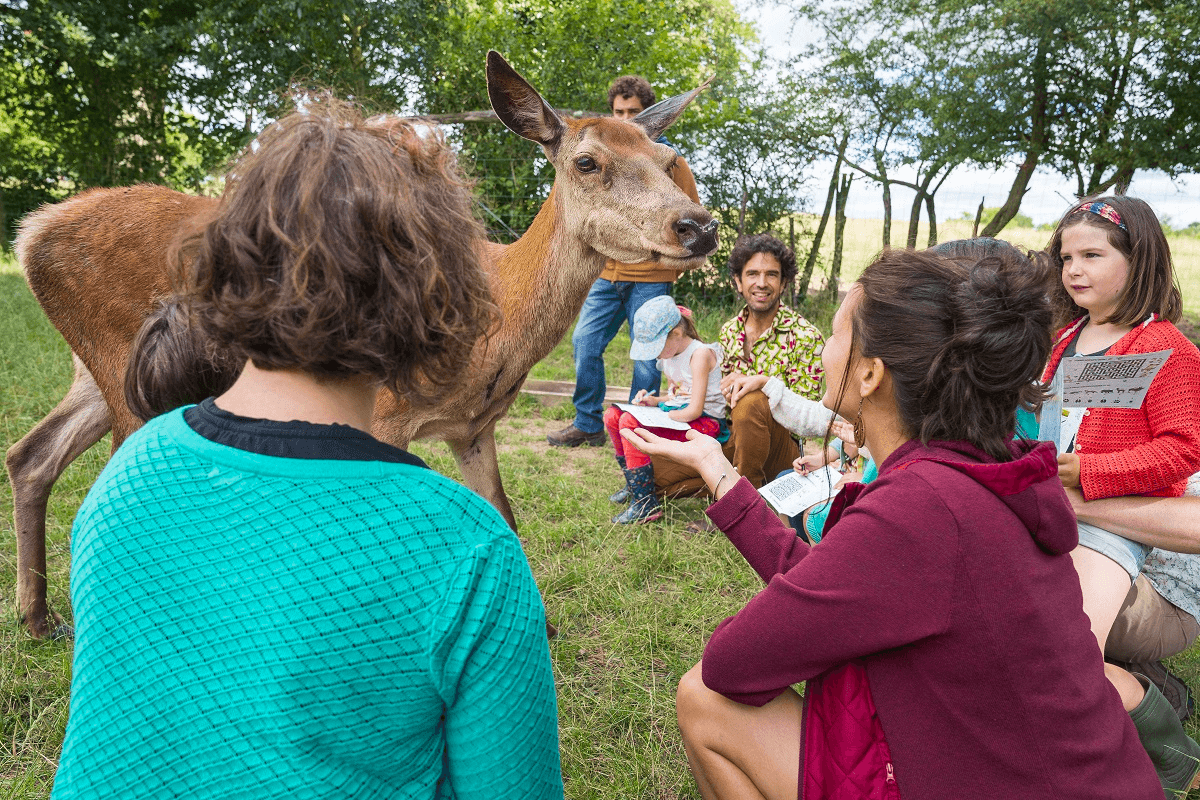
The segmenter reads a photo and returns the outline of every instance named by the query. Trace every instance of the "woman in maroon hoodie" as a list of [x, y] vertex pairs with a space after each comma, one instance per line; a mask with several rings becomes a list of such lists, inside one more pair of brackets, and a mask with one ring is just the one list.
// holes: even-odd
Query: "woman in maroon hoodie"
[[[782, 523], [707, 437], [669, 443], [643, 431], [625, 432], [643, 451], [672, 458], [696, 468], [718, 500], [707, 512], [768, 585], [743, 610], [718, 625], [699, 664], [680, 681], [676, 707], [687, 756], [705, 798], [1017, 798], [1161, 800], [1164, 791], [1115, 690], [1106, 679], [1068, 552], [1078, 543], [1074, 517], [1059, 481], [1054, 445], [1011, 441], [1018, 403], [1035, 408], [1044, 396], [1036, 382], [1050, 350], [1050, 310], [1045, 295], [1048, 264], [1002, 254], [974, 262], [926, 253], [887, 251], [865, 271], [837, 313], [822, 357], [829, 385], [822, 402], [850, 421], [880, 467], [879, 479], [869, 486], [851, 484], [839, 494], [820, 545], [812, 549]], [[804, 700], [790, 687], [807, 680]]]

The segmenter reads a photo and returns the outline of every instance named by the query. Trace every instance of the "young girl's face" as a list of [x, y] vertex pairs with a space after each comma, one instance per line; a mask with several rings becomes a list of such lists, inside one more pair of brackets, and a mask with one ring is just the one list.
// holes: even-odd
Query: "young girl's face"
[[681, 327], [676, 327], [669, 332], [667, 339], [661, 352], [658, 357], [660, 359], [669, 359], [683, 352], [687, 347], [689, 343], [689, 339], [684, 332]]
[[1063, 230], [1061, 235], [1062, 283], [1076, 305], [1088, 311], [1093, 319], [1106, 319], [1116, 308], [1120, 301], [1128, 278], [1129, 264], [1123, 254], [1108, 242], [1107, 234], [1103, 229], [1087, 224], [1077, 224]]

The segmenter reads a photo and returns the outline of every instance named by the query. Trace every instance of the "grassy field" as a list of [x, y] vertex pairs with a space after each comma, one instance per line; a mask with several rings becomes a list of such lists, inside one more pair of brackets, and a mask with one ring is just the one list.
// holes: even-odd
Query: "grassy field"
[[[611, 525], [608, 495], [620, 484], [610, 448], [565, 450], [546, 447], [544, 436], [572, 415], [569, 404], [546, 408], [523, 396], [497, 430], [503, 479], [521, 526], [521, 536], [551, 617], [561, 630], [551, 647], [558, 692], [563, 769], [569, 798], [697, 798], [675, 726], [673, 696], [679, 676], [698, 660], [707, 637], [718, 622], [741, 607], [758, 588], [758, 580], [723, 537], [687, 534], [684, 523], [700, 516], [704, 504], [698, 500], [669, 502], [664, 523], [632, 528]], [[70, 641], [34, 642], [25, 635], [10, 612], [0, 629], [0, 797], [45, 798], [49, 793], [67, 719], [71, 648]], [[70, 383], [68, 350], [42, 314], [11, 259], [0, 257], [0, 443], [6, 450], [56, 404]], [[56, 486], [50, 503], [48, 570], [51, 606], [68, 619], [69, 527], [75, 511], [107, 458], [108, 439], [73, 463]], [[4, 475], [0, 489], [0, 603], [13, 608], [15, 565], [11, 490]], [[535, 371], [535, 378], [572, 378], [569, 337]], [[457, 467], [440, 443], [419, 443], [412, 449], [440, 472], [458, 479]], [[610, 383], [628, 385], [627, 339], [623, 332], [610, 351]], [[857, 275], [874, 251], [865, 222], [862, 243], [849, 246], [846, 276]], [[1172, 663], [1192, 684], [1200, 689], [1200, 649], [1195, 648]], [[711, 339], [729, 309], [697, 310], [702, 334]], [[1200, 247], [1188, 256], [1193, 277], [1200, 271]], [[813, 320], [828, 330], [828, 309]], [[1195, 304], [1200, 288], [1184, 291]]]
[[[882, 220], [849, 219], [845, 227], [842, 278], [846, 281], [854, 280], [881, 249], [882, 235]], [[1183, 298], [1185, 309], [1193, 316], [1200, 317], [1200, 238], [1181, 235], [1174, 235], [1168, 238]], [[1023, 248], [1039, 250], [1047, 245], [1052, 232], [1038, 229], [1008, 227], [996, 237]], [[948, 220], [938, 224], [939, 241], [971, 237], [972, 222], [964, 220]], [[831, 227], [825, 234], [820, 251], [823, 262], [827, 264], [832, 261], [833, 249]], [[902, 246], [907, 233], [907, 220], [901, 225], [892, 222], [892, 246]], [[927, 225], [923, 223], [919, 228], [918, 247], [924, 247], [928, 239]], [[815, 228], [816, 221], [809, 219], [808, 226]]]

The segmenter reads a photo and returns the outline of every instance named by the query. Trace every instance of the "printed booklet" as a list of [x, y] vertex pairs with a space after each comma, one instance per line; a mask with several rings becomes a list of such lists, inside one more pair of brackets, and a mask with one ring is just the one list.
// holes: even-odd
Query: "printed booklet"
[[838, 490], [836, 486], [843, 475], [828, 465], [823, 468], [803, 475], [793, 471], [765, 485], [760, 489], [760, 493], [777, 512], [791, 517], [802, 511], [835, 495]]

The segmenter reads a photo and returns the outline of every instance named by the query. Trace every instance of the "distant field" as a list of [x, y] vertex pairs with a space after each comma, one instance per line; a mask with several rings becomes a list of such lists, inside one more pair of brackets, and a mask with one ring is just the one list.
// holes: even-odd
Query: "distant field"
[[[843, 280], [854, 280], [882, 248], [882, 220], [850, 219], [846, 222], [842, 274]], [[1193, 315], [1200, 315], [1200, 238], [1176, 235], [1168, 237], [1183, 298], [1185, 309]], [[1029, 228], [1014, 228], [1010, 226], [1001, 232], [998, 238], [1028, 249], [1043, 249], [1049, 240], [1050, 232]], [[963, 220], [951, 220], [938, 223], [939, 241], [971, 237], [972, 222]], [[907, 235], [907, 220], [892, 223], [892, 246], [903, 246]], [[832, 263], [833, 249], [832, 225], [825, 233], [820, 251], [823, 263]], [[925, 247], [928, 241], [928, 229], [926, 223], [919, 227], [917, 247]], [[805, 217], [805, 224], [814, 230], [818, 221], [815, 217]]]

